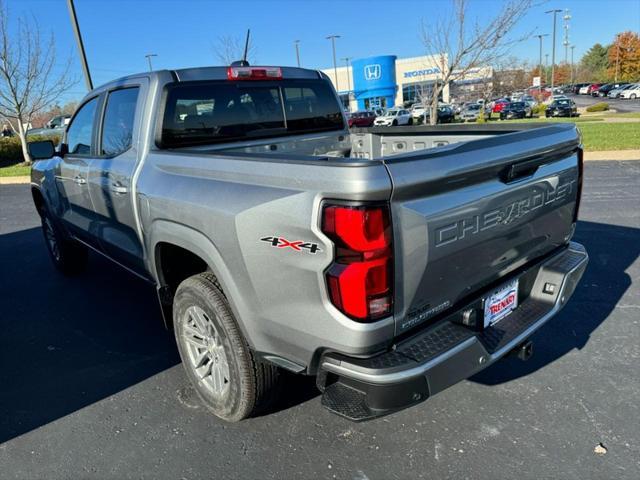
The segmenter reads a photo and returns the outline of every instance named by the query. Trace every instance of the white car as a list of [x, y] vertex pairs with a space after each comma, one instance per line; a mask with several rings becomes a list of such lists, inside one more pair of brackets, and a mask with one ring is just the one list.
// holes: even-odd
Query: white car
[[634, 84], [623, 90], [620, 94], [620, 98], [625, 99], [635, 99], [640, 98], [640, 84]]
[[626, 84], [616, 88], [612, 89], [608, 94], [607, 96], [610, 98], [619, 98], [622, 92], [627, 89], [633, 86], [633, 84]]
[[411, 115], [414, 120], [416, 120], [425, 113], [425, 106], [421, 103], [417, 103], [411, 106]]
[[580, 88], [578, 93], [584, 95], [588, 94], [589, 88], [591, 84], [587, 85], [586, 85]]
[[409, 125], [413, 125], [413, 119], [409, 110], [397, 108], [392, 108], [387, 111], [385, 115], [380, 117], [377, 117], [374, 122], [374, 126], [386, 126]]

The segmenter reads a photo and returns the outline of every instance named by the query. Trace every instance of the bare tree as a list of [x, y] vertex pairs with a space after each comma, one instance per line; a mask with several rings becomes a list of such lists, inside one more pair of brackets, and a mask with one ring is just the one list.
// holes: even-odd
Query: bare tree
[[[224, 65], [229, 65], [233, 62], [243, 59], [246, 38], [244, 37], [228, 35], [225, 35], [218, 37], [217, 42], [214, 46], [214, 51], [219, 61]], [[251, 38], [250, 37], [247, 52], [247, 61], [252, 64], [256, 61], [256, 48]]]
[[513, 45], [529, 37], [531, 33], [523, 35], [518, 38], [509, 38], [508, 35], [533, 5], [536, 0], [509, 0], [504, 3], [500, 12], [494, 17], [481, 23], [477, 20], [471, 21], [467, 18], [467, 0], [451, 0], [454, 12], [445, 17], [435, 18], [433, 22], [422, 21], [421, 37], [428, 54], [437, 59], [443, 76], [435, 83], [432, 91], [430, 123], [434, 126], [437, 121], [438, 99], [444, 88], [451, 83], [464, 78], [468, 71], [475, 68], [492, 65], [496, 60], [507, 54]]
[[23, 17], [18, 19], [16, 26], [12, 31], [9, 27], [9, 11], [0, 0], [0, 116], [8, 119], [20, 138], [25, 163], [31, 162], [27, 149], [26, 131], [33, 117], [52, 105], [76, 83], [69, 75], [70, 60], [56, 73], [57, 66], [55, 43], [53, 33], [46, 39], [42, 39], [37, 22], [33, 19]]

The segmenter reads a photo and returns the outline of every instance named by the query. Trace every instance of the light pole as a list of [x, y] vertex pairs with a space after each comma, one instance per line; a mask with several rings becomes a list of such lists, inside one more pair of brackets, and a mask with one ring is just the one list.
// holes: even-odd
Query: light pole
[[[535, 36], [538, 37], [539, 41], [539, 69], [540, 83], [541, 83], [540, 87], [542, 87], [542, 75], [543, 69], [542, 60], [543, 38], [549, 36], [549, 34], [539, 34]], [[546, 82], [546, 77], [545, 79], [545, 84]]]
[[614, 82], [617, 83], [618, 79], [619, 67], [619, 63], [620, 43], [620, 37], [619, 35], [620, 34], [616, 35], [616, 48], [617, 46], [616, 53], [616, 66], [615, 71]]
[[295, 40], [294, 43], [296, 55], [297, 62], [297, 66], [300, 67], [301, 67], [300, 57], [299, 48], [300, 40]]
[[556, 14], [563, 11], [560, 9], [554, 9], [545, 12], [546, 14], [551, 13], [553, 14], [553, 22], [552, 45], [552, 54], [551, 77], [551, 94], [553, 95], [554, 84], [555, 66], [555, 57], [556, 35]]
[[337, 71], [336, 58], [335, 39], [340, 38], [340, 35], [330, 35], [326, 37], [326, 39], [330, 39], [332, 44], [333, 58], [333, 62], [335, 79], [335, 83], [336, 91], [339, 92], [338, 80]]
[[549, 56], [549, 55], [547, 52], [545, 55], [545, 84], [547, 84], [549, 83], [548, 74]]
[[353, 58], [351, 57], [344, 57], [340, 59], [346, 63], [347, 73], [348, 87], [349, 93], [351, 90], [350, 75], [349, 71], [350, 65], [350, 60]]
[[573, 86], [574, 82], [574, 53], [575, 45], [571, 45], [570, 47], [571, 51], [571, 83]]
[[146, 54], [145, 57], [147, 58], [149, 67], [149, 71], [153, 71], [152, 63], [151, 59], [152, 57], [156, 57], [159, 55], [155, 54], [152, 54]]
[[78, 23], [73, 0], [67, 0], [67, 4], [77, 44], [86, 85], [89, 91], [94, 90], [86, 56], [83, 42]]

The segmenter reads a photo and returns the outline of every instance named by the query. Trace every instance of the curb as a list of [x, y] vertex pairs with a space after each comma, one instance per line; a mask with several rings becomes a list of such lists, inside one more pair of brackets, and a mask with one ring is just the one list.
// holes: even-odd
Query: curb
[[628, 150], [602, 151], [584, 151], [584, 160], [594, 161], [601, 160], [610, 160], [625, 161], [640, 160], [640, 150], [636, 149], [632, 149]]
[[10, 176], [6, 177], [0, 177], [0, 185], [19, 184], [29, 184], [30, 182], [30, 177], [28, 176]]

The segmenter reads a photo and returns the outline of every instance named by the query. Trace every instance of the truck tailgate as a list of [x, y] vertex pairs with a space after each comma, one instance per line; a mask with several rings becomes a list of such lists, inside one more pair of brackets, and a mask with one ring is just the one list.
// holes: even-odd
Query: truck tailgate
[[527, 131], [505, 134], [421, 153], [388, 157], [385, 162], [393, 183], [391, 203], [396, 259], [394, 265], [396, 334], [400, 334], [450, 309], [466, 297], [498, 282], [512, 271], [568, 242], [574, 229], [574, 216], [579, 185], [579, 137], [573, 125], [556, 125]]

